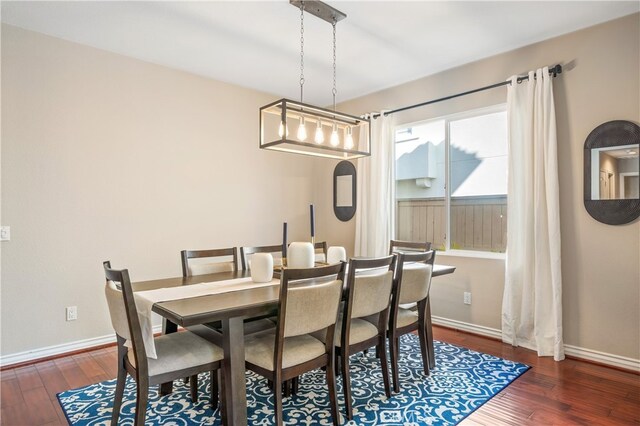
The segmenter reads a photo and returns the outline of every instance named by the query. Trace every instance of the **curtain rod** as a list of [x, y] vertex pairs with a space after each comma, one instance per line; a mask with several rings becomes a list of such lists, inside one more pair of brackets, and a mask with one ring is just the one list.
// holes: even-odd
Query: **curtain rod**
[[[499, 87], [511, 84], [510, 80], [505, 81], [475, 89], [441, 98], [420, 103], [396, 109], [383, 113], [386, 116], [395, 113], [440, 102], [463, 96]], [[562, 67], [559, 63], [554, 66], [549, 68], [549, 74], [555, 77], [562, 72]], [[516, 78], [518, 83], [529, 79], [528, 75]], [[378, 113], [376, 114], [372, 114], [372, 118], [378, 118], [382, 113]]]

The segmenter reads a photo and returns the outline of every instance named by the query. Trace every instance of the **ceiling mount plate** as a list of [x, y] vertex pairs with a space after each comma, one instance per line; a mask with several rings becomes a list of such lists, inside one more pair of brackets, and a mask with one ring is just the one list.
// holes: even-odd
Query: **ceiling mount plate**
[[347, 15], [327, 4], [321, 1], [315, 0], [290, 0], [290, 4], [293, 5], [299, 9], [302, 3], [304, 3], [304, 11], [309, 13], [331, 24], [336, 23], [347, 17]]

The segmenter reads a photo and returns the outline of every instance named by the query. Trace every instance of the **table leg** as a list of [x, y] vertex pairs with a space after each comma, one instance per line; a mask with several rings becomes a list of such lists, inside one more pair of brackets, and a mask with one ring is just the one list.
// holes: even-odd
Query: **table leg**
[[[169, 320], [163, 318], [163, 334], [168, 334], [172, 333], [177, 332], [177, 325]], [[163, 396], [171, 394], [173, 386], [173, 382], [168, 382], [160, 384], [160, 395]]]
[[429, 363], [429, 368], [431, 369], [435, 368], [436, 363], [435, 360], [434, 344], [433, 339], [432, 320], [431, 316], [430, 299], [431, 298], [427, 297], [426, 302], [425, 323], [427, 343]]
[[168, 320], [165, 318], [163, 318], [163, 334], [168, 334], [176, 332], [177, 332], [178, 325], [172, 322], [173, 321]]
[[236, 426], [247, 426], [247, 408], [245, 374], [244, 329], [242, 318], [230, 318], [222, 320], [224, 358], [223, 363], [224, 387], [224, 402], [225, 424]]

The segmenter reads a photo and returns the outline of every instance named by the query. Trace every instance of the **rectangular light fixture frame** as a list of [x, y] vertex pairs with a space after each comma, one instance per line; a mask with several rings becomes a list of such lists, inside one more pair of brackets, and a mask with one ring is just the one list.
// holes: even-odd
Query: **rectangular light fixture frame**
[[[371, 155], [371, 137], [370, 120], [284, 98], [260, 107], [260, 148], [265, 149], [342, 160], [351, 160]], [[297, 139], [295, 126], [299, 124], [301, 115], [308, 124], [305, 128], [310, 133], [304, 141]], [[340, 144], [336, 146], [331, 145], [329, 137], [324, 136], [332, 126], [336, 126], [342, 135]], [[319, 121], [325, 142], [319, 143], [314, 142], [314, 132]], [[344, 143], [348, 131], [354, 140], [352, 148], [347, 148]], [[278, 133], [279, 126], [287, 130]]]

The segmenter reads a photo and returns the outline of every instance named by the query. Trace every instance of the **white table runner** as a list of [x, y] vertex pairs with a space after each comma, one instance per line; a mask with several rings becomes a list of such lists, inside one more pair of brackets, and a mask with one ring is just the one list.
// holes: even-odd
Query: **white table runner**
[[[145, 346], [147, 357], [156, 359], [157, 357], [154, 340], [152, 322], [152, 307], [156, 303], [212, 295], [269, 286], [279, 285], [279, 280], [275, 279], [269, 282], [263, 283], [254, 283], [250, 277], [236, 279], [188, 285], [176, 287], [163, 288], [138, 292], [134, 292], [134, 297], [140, 323], [142, 335]], [[130, 342], [126, 341], [125, 346], [131, 347]]]

